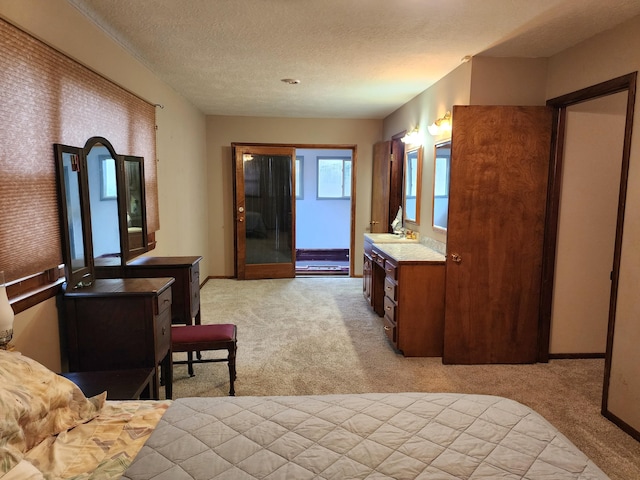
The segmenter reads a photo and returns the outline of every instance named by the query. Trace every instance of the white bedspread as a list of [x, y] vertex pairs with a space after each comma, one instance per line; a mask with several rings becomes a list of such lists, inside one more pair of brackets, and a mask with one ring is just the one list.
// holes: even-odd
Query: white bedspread
[[495, 396], [418, 393], [308, 396], [193, 398], [175, 400], [123, 478], [131, 480], [168, 479], [337, 479], [529, 479], [561, 480], [566, 479], [607, 479], [606, 475], [553, 426], [531, 409], [515, 401]]

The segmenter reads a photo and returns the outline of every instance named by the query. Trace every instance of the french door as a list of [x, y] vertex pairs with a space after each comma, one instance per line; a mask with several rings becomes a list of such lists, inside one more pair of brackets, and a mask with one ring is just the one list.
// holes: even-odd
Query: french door
[[236, 275], [239, 280], [267, 278], [294, 278], [295, 271], [295, 148], [233, 144], [234, 172], [234, 202]]

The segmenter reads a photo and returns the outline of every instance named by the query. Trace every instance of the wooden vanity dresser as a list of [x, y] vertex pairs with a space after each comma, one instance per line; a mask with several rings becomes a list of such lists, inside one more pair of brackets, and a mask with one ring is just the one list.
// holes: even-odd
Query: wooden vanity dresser
[[443, 356], [444, 316], [445, 256], [417, 242], [374, 243], [365, 238], [365, 256], [369, 250], [372, 264], [367, 297], [367, 286], [363, 287], [365, 298], [370, 299], [374, 311], [384, 318], [383, 328], [390, 342], [406, 356]]
[[[73, 372], [82, 372], [152, 368], [156, 371], [161, 365], [166, 389], [166, 398], [172, 398], [171, 324], [172, 286], [174, 278], [134, 278], [96, 279], [90, 286], [74, 289], [63, 288], [63, 303], [66, 325], [69, 369]], [[159, 398], [159, 376], [155, 373], [152, 383], [152, 398]]]
[[128, 262], [124, 267], [118, 264], [105, 266], [95, 265], [96, 278], [139, 278], [172, 277], [176, 280], [172, 286], [172, 304], [171, 308], [172, 324], [200, 324], [201, 319], [200, 308], [200, 284], [199, 275], [201, 256], [186, 256], [156, 257], [147, 256], [136, 258]]

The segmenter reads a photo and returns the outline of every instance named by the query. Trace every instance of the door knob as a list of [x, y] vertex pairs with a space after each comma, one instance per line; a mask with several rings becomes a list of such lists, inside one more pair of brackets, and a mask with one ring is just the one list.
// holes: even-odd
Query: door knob
[[454, 253], [452, 254], [451, 255], [451, 260], [456, 263], [461, 263], [461, 258], [458, 254]]

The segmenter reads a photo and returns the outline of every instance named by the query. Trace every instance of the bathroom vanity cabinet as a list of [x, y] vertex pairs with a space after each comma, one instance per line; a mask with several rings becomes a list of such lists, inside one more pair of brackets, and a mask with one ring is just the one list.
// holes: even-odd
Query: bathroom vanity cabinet
[[370, 257], [371, 273], [370, 278], [364, 280], [363, 290], [367, 299], [367, 287], [370, 293], [370, 303], [375, 312], [383, 318], [383, 328], [391, 344], [406, 356], [441, 356], [443, 348], [444, 314], [445, 262], [444, 255], [414, 241], [398, 238], [397, 243], [374, 243], [372, 238], [365, 237], [365, 262]]

